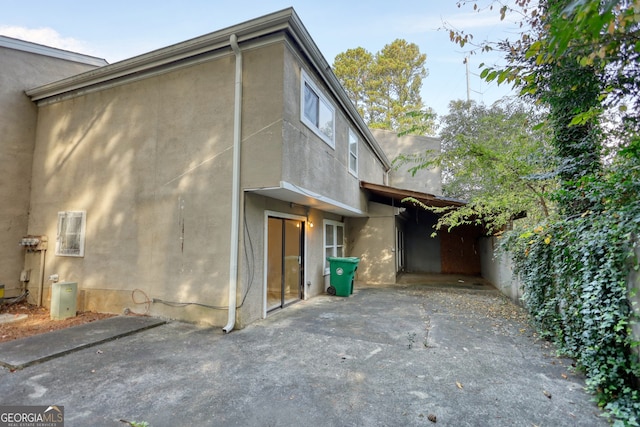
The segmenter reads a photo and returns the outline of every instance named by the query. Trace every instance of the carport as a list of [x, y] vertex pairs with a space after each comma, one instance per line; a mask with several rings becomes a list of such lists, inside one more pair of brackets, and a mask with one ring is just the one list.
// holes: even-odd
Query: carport
[[478, 240], [486, 234], [483, 227], [474, 225], [460, 226], [450, 231], [441, 229], [432, 237], [438, 217], [435, 213], [426, 210], [414, 202], [404, 200], [412, 198], [427, 206], [438, 207], [454, 207], [464, 206], [465, 202], [440, 196], [361, 181], [360, 186], [367, 191], [370, 202], [392, 207], [395, 220], [395, 240], [394, 245], [396, 274], [403, 273], [431, 273], [458, 274], [478, 276], [481, 274], [481, 253]]

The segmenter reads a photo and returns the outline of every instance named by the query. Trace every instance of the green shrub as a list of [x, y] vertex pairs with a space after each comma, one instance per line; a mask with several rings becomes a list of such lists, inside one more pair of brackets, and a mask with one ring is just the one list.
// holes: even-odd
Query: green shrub
[[579, 217], [554, 221], [525, 232], [512, 232], [504, 240], [503, 247], [511, 253], [515, 263], [516, 271], [523, 283], [523, 299], [533, 322], [542, 336], [554, 342], [561, 353], [575, 359], [579, 369], [586, 374], [588, 390], [595, 394], [598, 403], [616, 424], [635, 426], [640, 424], [640, 397], [638, 391], [640, 368], [634, 348], [640, 344], [634, 340], [631, 327], [636, 320], [633, 313], [628, 286], [631, 269], [638, 270], [638, 261], [634, 254], [640, 229], [640, 215], [633, 209], [626, 212], [602, 212], [598, 214], [588, 212]]

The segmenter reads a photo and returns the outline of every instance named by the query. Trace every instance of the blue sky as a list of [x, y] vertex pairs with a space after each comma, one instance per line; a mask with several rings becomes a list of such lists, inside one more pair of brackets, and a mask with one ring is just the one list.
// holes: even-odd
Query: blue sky
[[[208, 0], [132, 0], [88, 1], [66, 0], [3, 0], [0, 18], [0, 34], [100, 57], [112, 63], [211, 32], [288, 7], [293, 6], [330, 65], [337, 54], [352, 48], [362, 47], [373, 53], [399, 37], [417, 45], [427, 56], [426, 66], [430, 72], [423, 84], [422, 97], [425, 104], [435, 109], [438, 114], [447, 114], [449, 100], [466, 99], [467, 93], [466, 73], [464, 63], [465, 51], [449, 41], [448, 31], [442, 30], [445, 22], [474, 35], [476, 40], [506, 38], [515, 31], [508, 20], [500, 22], [497, 12], [478, 13], [470, 6], [457, 7], [455, 0], [389, 1], [370, 0], [366, 2], [325, 0], [321, 1], [239, 0], [226, 1]], [[488, 85], [478, 78], [480, 62], [491, 63], [499, 60], [498, 56], [475, 55], [470, 57], [470, 81], [471, 99], [488, 104], [512, 92], [508, 87]]]

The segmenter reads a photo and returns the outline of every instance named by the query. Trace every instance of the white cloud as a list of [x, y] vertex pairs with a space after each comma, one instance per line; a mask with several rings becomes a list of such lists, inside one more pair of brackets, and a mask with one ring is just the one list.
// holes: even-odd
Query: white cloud
[[445, 28], [453, 28], [467, 32], [485, 28], [503, 28], [514, 27], [517, 17], [515, 14], [507, 14], [504, 20], [500, 20], [500, 16], [498, 12], [492, 11], [481, 11], [479, 12], [464, 12], [453, 14], [437, 16], [406, 16], [396, 21], [396, 27], [410, 33], [423, 33]]
[[64, 37], [55, 30], [47, 27], [41, 28], [30, 28], [15, 26], [0, 26], [0, 34], [10, 37], [56, 48], [83, 54], [93, 55], [92, 51], [85, 42], [69, 37]]

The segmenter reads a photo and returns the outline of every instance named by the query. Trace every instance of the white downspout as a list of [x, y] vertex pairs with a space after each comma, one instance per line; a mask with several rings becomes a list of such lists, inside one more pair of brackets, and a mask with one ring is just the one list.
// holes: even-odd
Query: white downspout
[[236, 57], [235, 68], [235, 90], [234, 113], [233, 148], [232, 181], [232, 200], [231, 223], [230, 258], [229, 271], [228, 324], [222, 329], [226, 333], [231, 332], [235, 326], [237, 295], [238, 260], [240, 214], [240, 177], [241, 131], [242, 83], [242, 55], [239, 48], [236, 34], [230, 35], [230, 44]]

